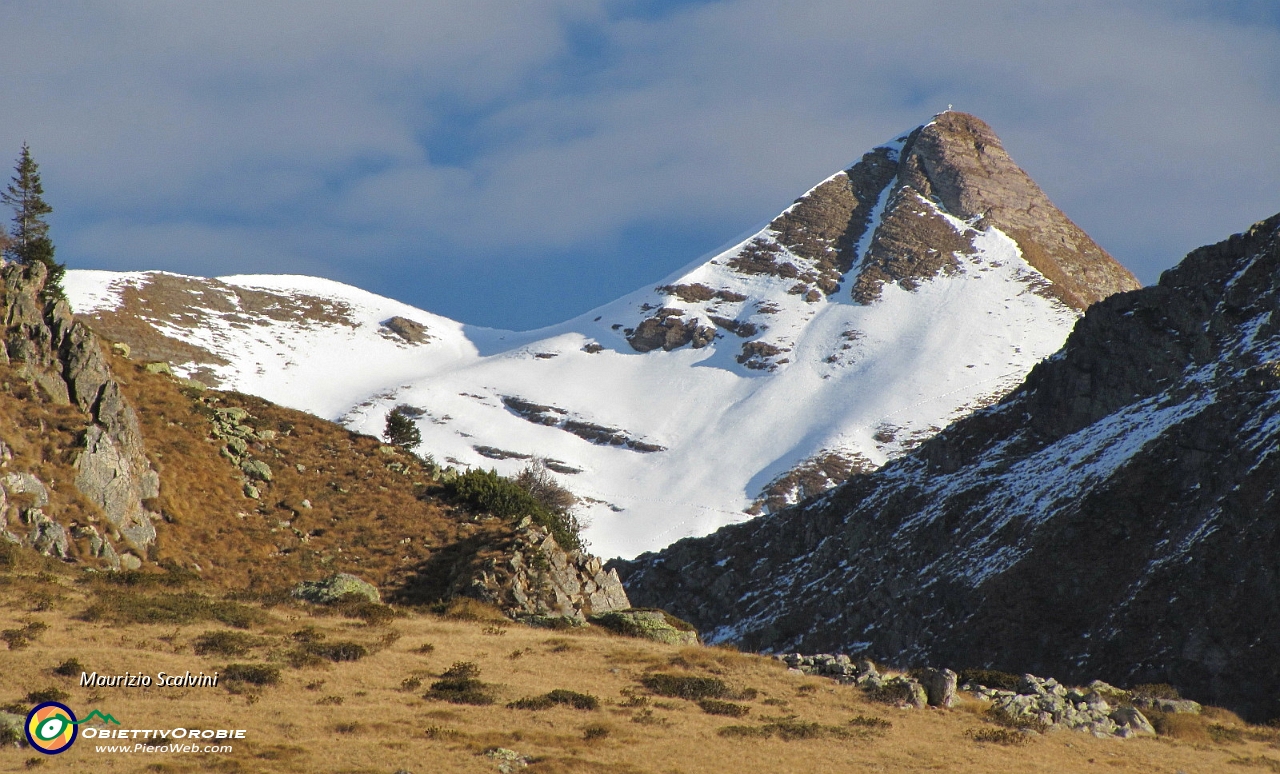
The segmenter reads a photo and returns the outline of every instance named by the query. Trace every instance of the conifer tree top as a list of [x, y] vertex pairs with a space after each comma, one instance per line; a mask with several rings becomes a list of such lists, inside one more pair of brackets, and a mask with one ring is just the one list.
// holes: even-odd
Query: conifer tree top
[[44, 193], [37, 164], [32, 157], [28, 143], [24, 142], [18, 162], [15, 168], [15, 174], [6, 190], [0, 193], [0, 200], [14, 209], [13, 226], [10, 233], [14, 241], [8, 250], [13, 258], [23, 262], [29, 262], [31, 249], [37, 241], [48, 240], [49, 225], [44, 218], [52, 212], [52, 207], [43, 200]]

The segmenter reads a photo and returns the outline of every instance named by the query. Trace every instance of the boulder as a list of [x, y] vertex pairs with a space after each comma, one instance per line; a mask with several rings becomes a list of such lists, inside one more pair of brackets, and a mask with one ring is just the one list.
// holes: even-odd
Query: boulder
[[949, 708], [956, 703], [956, 694], [957, 674], [949, 669], [937, 669], [929, 668], [921, 671], [918, 680], [925, 690], [927, 695], [927, 701], [930, 706]]
[[627, 609], [589, 616], [589, 622], [618, 633], [675, 645], [699, 645], [698, 635], [691, 625], [660, 610], [638, 609]]
[[339, 601], [351, 594], [355, 594], [376, 603], [381, 601], [379, 592], [373, 585], [353, 575], [346, 573], [339, 573], [323, 580], [303, 582], [297, 585], [292, 592], [293, 597], [319, 604], [331, 604]]
[[272, 481], [272, 472], [269, 466], [264, 462], [260, 460], [246, 460], [241, 463], [241, 469], [243, 473], [251, 479], [267, 482]]
[[1110, 719], [1119, 727], [1126, 728], [1135, 733], [1156, 734], [1155, 729], [1145, 716], [1137, 709], [1132, 707], [1121, 707], [1110, 713]]

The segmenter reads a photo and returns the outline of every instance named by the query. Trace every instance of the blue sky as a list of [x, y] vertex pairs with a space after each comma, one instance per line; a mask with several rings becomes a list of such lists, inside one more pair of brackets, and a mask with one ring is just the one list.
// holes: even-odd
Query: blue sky
[[553, 0], [442, 2], [225, 2], [199, 5], [142, 0], [60, 3], [8, 0], [0, 11], [0, 159], [29, 141], [44, 176], [60, 258], [77, 268], [162, 269], [204, 275], [256, 272], [307, 273], [337, 279], [474, 324], [524, 329], [554, 323], [653, 281], [765, 221], [817, 181], [951, 103], [990, 122], [1012, 154], [1062, 209], [1148, 284], [1190, 249], [1220, 239], [1280, 210], [1280, 3], [1267, 1], [1119, 0], [1077, 3], [908, 0], [898, 2], [723, 0], [712, 2]]

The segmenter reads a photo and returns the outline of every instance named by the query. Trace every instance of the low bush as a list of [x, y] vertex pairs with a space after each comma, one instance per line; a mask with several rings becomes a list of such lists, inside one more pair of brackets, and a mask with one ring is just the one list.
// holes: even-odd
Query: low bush
[[51, 687], [42, 690], [34, 691], [27, 693], [26, 700], [33, 705], [45, 702], [64, 702], [70, 698], [70, 694], [55, 687]]
[[221, 672], [222, 680], [233, 683], [241, 683], [259, 686], [274, 685], [278, 684], [280, 679], [280, 671], [278, 667], [266, 664], [249, 664], [233, 663], [224, 668]]
[[593, 724], [585, 727], [583, 737], [585, 741], [591, 741], [597, 739], [605, 738], [609, 736], [611, 732], [609, 728], [601, 724]]
[[214, 620], [236, 628], [246, 629], [265, 620], [265, 613], [233, 601], [221, 600], [194, 593], [150, 595], [126, 592], [98, 594], [97, 600], [81, 615], [82, 619], [90, 622], [105, 621], [118, 624], [141, 623], [186, 624], [199, 621]]
[[849, 730], [835, 726], [828, 726], [813, 722], [800, 720], [794, 717], [771, 718], [768, 722], [759, 726], [726, 726], [718, 730], [719, 736], [732, 737], [747, 737], [766, 738], [777, 737], [785, 741], [827, 738], [849, 738], [854, 736]]
[[643, 676], [640, 681], [645, 688], [657, 695], [692, 700], [711, 698], [722, 698], [730, 693], [729, 687], [721, 680], [717, 678], [675, 675], [664, 673], [655, 673]]
[[242, 656], [252, 648], [265, 644], [264, 640], [244, 632], [223, 630], [204, 632], [193, 641], [193, 650], [198, 655], [204, 655], [213, 654], [225, 656]]
[[1044, 733], [1048, 728], [1047, 724], [1038, 718], [1012, 713], [998, 705], [990, 708], [984, 715], [985, 719], [998, 725], [1013, 729], [1033, 731], [1037, 733]]
[[327, 641], [320, 640], [305, 642], [288, 653], [288, 658], [291, 666], [298, 668], [317, 665], [326, 661], [338, 663], [359, 660], [368, 655], [369, 651], [364, 645], [350, 641]]
[[[371, 601], [365, 597], [353, 593], [331, 604], [327, 608], [347, 618], [362, 620], [370, 626], [380, 626], [388, 623], [398, 617], [396, 611], [387, 605]], [[326, 607], [316, 607], [315, 611], [325, 611]]]
[[87, 671], [78, 659], [72, 658], [66, 660], [52, 669], [52, 673], [59, 676], [68, 677], [78, 677]]
[[853, 718], [849, 721], [850, 725], [858, 727], [876, 730], [886, 730], [892, 727], [892, 722], [882, 718], [872, 716], [858, 715]]
[[697, 702], [702, 711], [708, 714], [720, 716], [735, 717], [742, 717], [746, 715], [750, 712], [750, 707], [732, 702], [715, 699], [702, 699]]
[[1177, 700], [1181, 699], [1180, 693], [1174, 686], [1164, 683], [1150, 683], [1135, 685], [1130, 691], [1133, 697], [1138, 698], [1170, 700]]
[[496, 701], [491, 693], [489, 686], [476, 679], [458, 678], [446, 678], [433, 683], [430, 690], [422, 697], [429, 700], [441, 700], [456, 704], [462, 704], [482, 706], [492, 704]]
[[495, 700], [489, 686], [479, 680], [480, 668], [473, 662], [456, 662], [442, 674], [440, 680], [432, 684], [430, 689], [423, 697], [427, 699], [447, 701], [451, 703], [483, 706], [493, 704]]
[[33, 641], [37, 639], [47, 630], [48, 626], [41, 621], [27, 621], [23, 627], [19, 628], [0, 631], [0, 638], [6, 642], [10, 650], [18, 650], [26, 647]]
[[993, 689], [1016, 691], [1020, 680], [1020, 676], [1005, 672], [985, 669], [963, 669], [958, 672], [957, 681], [958, 685], [973, 684], [980, 685]]
[[583, 547], [579, 532], [579, 524], [571, 512], [559, 512], [548, 507], [526, 489], [514, 481], [499, 475], [496, 471], [486, 471], [477, 468], [467, 471], [445, 484], [446, 494], [455, 501], [512, 521], [517, 521], [526, 517], [548, 530], [559, 545], [567, 550], [578, 550]]
[[1019, 746], [1027, 744], [1030, 740], [1030, 736], [1020, 731], [1008, 728], [969, 730], [966, 734], [977, 743], [990, 743], [1008, 746]]
[[25, 742], [24, 733], [19, 729], [8, 725], [0, 726], [0, 748], [15, 746]]
[[508, 707], [514, 709], [537, 710], [546, 709], [556, 706], [566, 706], [581, 710], [595, 710], [599, 708], [599, 699], [593, 695], [562, 689], [556, 689], [539, 697], [528, 697], [509, 703]]

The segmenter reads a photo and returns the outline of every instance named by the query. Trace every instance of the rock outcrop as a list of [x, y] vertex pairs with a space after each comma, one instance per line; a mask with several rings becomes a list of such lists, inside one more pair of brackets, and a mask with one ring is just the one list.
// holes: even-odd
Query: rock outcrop
[[525, 520], [510, 540], [501, 545], [486, 546], [484, 551], [455, 569], [454, 577], [446, 596], [467, 596], [495, 605], [513, 618], [538, 620], [562, 618], [584, 624], [588, 616], [631, 608], [630, 603], [615, 570], [604, 570], [599, 558], [583, 552], [563, 549], [546, 530]]
[[[102, 512], [110, 537], [91, 529], [99, 546], [90, 552], [115, 564], [116, 550], [106, 541], [114, 539], [143, 555], [156, 538], [152, 514], [144, 503], [159, 494], [159, 477], [147, 458], [138, 419], [113, 378], [96, 336], [83, 324], [75, 320], [66, 301], [46, 289], [47, 272], [43, 264], [10, 264], [0, 269], [3, 286], [4, 349], [0, 353], [0, 361], [15, 369], [15, 374], [34, 385], [48, 402], [77, 407], [90, 421], [75, 461], [75, 487]], [[37, 508], [23, 516], [33, 528], [25, 543], [58, 556], [67, 557], [68, 529], [57, 522], [57, 514], [45, 514]], [[8, 487], [9, 492], [24, 491]]]
[[907, 666], [935, 663], [1057, 674], [1072, 680], [1096, 675], [1120, 684], [1171, 683], [1194, 699], [1225, 705], [1255, 720], [1280, 716], [1280, 645], [1269, 622], [1280, 616], [1280, 554], [1265, 547], [1280, 544], [1280, 314], [1280, 219], [1280, 214], [1220, 243], [1196, 250], [1152, 287], [1113, 296], [1091, 306], [1061, 351], [1035, 368], [1021, 387], [995, 406], [961, 420], [907, 456], [794, 508], [615, 565], [635, 603], [667, 609], [698, 627], [710, 641], [730, 640], [759, 649], [847, 649]]

